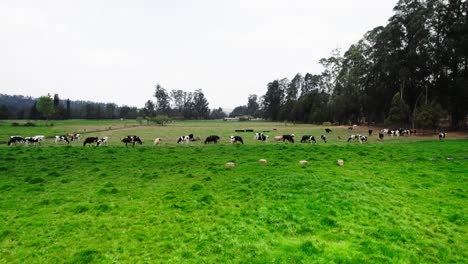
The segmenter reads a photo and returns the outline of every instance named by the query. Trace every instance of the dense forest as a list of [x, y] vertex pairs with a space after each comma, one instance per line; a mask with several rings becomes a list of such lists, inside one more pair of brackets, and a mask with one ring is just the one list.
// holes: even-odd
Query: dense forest
[[291, 80], [287, 78], [274, 80], [268, 83], [266, 94], [260, 97], [258, 102], [251, 103], [255, 95], [251, 95], [246, 106], [236, 107], [232, 115], [247, 114], [271, 120], [284, 120], [311, 123], [321, 123], [327, 121], [343, 124], [360, 123], [384, 123], [390, 125], [429, 127], [437, 127], [440, 120], [446, 119], [452, 128], [466, 128], [468, 110], [468, 5], [466, 1], [458, 0], [400, 0], [394, 8], [394, 14], [388, 21], [387, 25], [377, 27], [367, 32], [362, 39], [348, 48], [343, 54], [338, 50], [334, 50], [329, 58], [322, 58], [319, 62], [323, 67], [323, 72], [316, 74], [306, 73], [305, 76], [298, 74]]

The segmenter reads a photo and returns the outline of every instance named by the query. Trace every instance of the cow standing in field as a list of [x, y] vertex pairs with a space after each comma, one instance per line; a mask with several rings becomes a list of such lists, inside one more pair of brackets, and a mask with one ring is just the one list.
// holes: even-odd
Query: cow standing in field
[[284, 143], [286, 140], [292, 143], [294, 143], [294, 134], [290, 134], [292, 135], [282, 135], [282, 139]]
[[274, 136], [273, 139], [273, 141], [279, 141], [283, 140], [283, 136]]
[[230, 138], [231, 144], [240, 142], [240, 143], [244, 144], [242, 137], [238, 136], [231, 135]]
[[84, 142], [83, 145], [84, 146], [86, 146], [86, 144], [96, 144], [97, 147], [99, 138], [97, 137], [87, 137]]
[[384, 133], [380, 132], [379, 135], [379, 139], [382, 140], [384, 139]]
[[439, 136], [439, 140], [445, 139], [446, 137], [446, 133], [444, 132], [440, 132], [438, 138]]
[[158, 137], [156, 138], [155, 139], [153, 145], [159, 145], [161, 141], [162, 140]]
[[269, 136], [262, 133], [255, 133], [254, 138], [254, 139], [259, 140], [263, 142], [268, 140]]
[[105, 136], [107, 137], [103, 137], [97, 141], [97, 146], [100, 146], [107, 145], [109, 137]]
[[74, 140], [78, 141], [80, 140], [80, 136], [82, 135], [75, 133], [69, 133], [71, 134], [67, 134], [67, 137], [71, 138], [70, 139], [70, 141], [74, 141]]
[[327, 139], [325, 135], [321, 135], [321, 140], [325, 143], [327, 143]]
[[28, 144], [36, 145], [39, 144], [40, 146], [40, 139], [35, 137], [26, 137], [25, 139], [25, 143]]
[[327, 134], [331, 132], [332, 132], [332, 130], [328, 128], [326, 128], [325, 131]]
[[126, 147], [129, 144], [133, 144], [131, 145], [135, 146], [135, 143], [139, 143], [140, 145], [143, 144], [143, 143], [139, 137], [134, 135], [128, 135], [130, 136], [126, 136], [128, 137], [126, 138], [121, 139], [121, 142], [125, 143]]
[[10, 139], [7, 144], [8, 146], [13, 145], [15, 145], [19, 143], [25, 143], [25, 139], [23, 137], [19, 136], [11, 136]]
[[303, 137], [302, 135], [301, 143], [307, 143], [305, 142], [313, 143], [311, 142], [316, 143], [316, 138], [315, 140], [314, 136], [310, 135], [304, 135]]
[[216, 144], [219, 139], [220, 141], [220, 137], [216, 135], [210, 135], [212, 136], [208, 136], [204, 142], [204, 144], [210, 143], [212, 142]]
[[70, 144], [70, 142], [67, 137], [66, 135], [62, 135], [60, 136], [55, 136], [55, 144], [59, 143], [57, 142], [63, 142], [61, 141], [68, 143], [66, 144]]
[[372, 129], [369, 129], [368, 132], [369, 137], [372, 135], [373, 131]]
[[184, 136], [180, 136], [177, 142], [179, 144], [180, 142], [184, 142], [185, 141], [187, 143], [191, 141], [193, 141], [194, 135], [192, 134], [191, 134]]

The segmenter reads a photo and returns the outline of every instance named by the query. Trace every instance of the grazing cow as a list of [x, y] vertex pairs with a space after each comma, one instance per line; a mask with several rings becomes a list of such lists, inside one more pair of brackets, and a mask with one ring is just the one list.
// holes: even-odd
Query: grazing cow
[[178, 143], [183, 142], [181, 141], [185, 141], [187, 143], [191, 141], [193, 141], [194, 137], [193, 134], [191, 134], [184, 136], [180, 136], [177, 142]]
[[70, 144], [70, 142], [67, 137], [66, 135], [63, 135], [59, 136], [55, 136], [55, 144], [57, 144], [57, 142], [62, 141], [67, 142], [65, 143]]
[[141, 146], [143, 143], [142, 141], [138, 136], [134, 135], [128, 135], [127, 138], [131, 139], [131, 140], [134, 146], [136, 144], [134, 143], [139, 143]]
[[384, 134], [389, 134], [389, 129], [382, 129], [380, 132]]
[[384, 139], [384, 133], [380, 132], [379, 135], [379, 139], [382, 140]]
[[292, 135], [283, 135], [282, 138], [283, 142], [287, 141], [286, 140], [292, 143], [294, 143], [294, 134], [290, 134]]
[[349, 129], [347, 130], [353, 130], [353, 127], [351, 126], [347, 128]]
[[332, 132], [332, 130], [328, 128], [327, 129], [326, 127], [325, 132], [328, 133]]
[[158, 137], [159, 138], [155, 138], [153, 145], [159, 145], [161, 141], [162, 140]]
[[439, 140], [445, 139], [446, 137], [446, 133], [444, 132], [440, 132], [439, 135]]
[[301, 143], [309, 142], [310, 143], [316, 143], [316, 141], [314, 137], [315, 136], [309, 135], [304, 135], [301, 140]]
[[220, 141], [220, 137], [216, 135], [210, 135], [212, 136], [208, 136], [204, 142], [204, 144], [210, 143], [212, 142], [216, 144], [219, 139]]
[[368, 135], [371, 136], [373, 132], [373, 130], [371, 129], [368, 130]]
[[8, 141], [7, 145], [9, 145], [9, 146], [13, 144], [14, 145], [16, 145], [18, 143], [24, 143], [25, 141], [25, 139], [23, 137], [19, 136], [11, 136], [9, 141]]
[[268, 140], [269, 136], [262, 133], [255, 133], [254, 138], [254, 139], [262, 141], [262, 142]]
[[107, 145], [109, 137], [103, 137], [97, 141], [97, 146], [106, 145]]
[[130, 138], [122, 138], [121, 141], [122, 142], [127, 146], [129, 144], [133, 144], [134, 147], [134, 141]]
[[84, 146], [86, 146], [86, 144], [91, 144], [95, 143], [97, 147], [99, 138], [97, 137], [87, 137], [84, 142], [83, 145]]
[[325, 135], [321, 135], [321, 140], [325, 143], [327, 143], [327, 139]]
[[238, 136], [231, 135], [230, 138], [231, 144], [240, 142], [240, 143], [244, 144], [242, 137]]
[[279, 141], [283, 140], [283, 136], [274, 136], [273, 139], [275, 141]]
[[359, 141], [362, 145], [363, 142], [367, 142], [368, 139], [367, 136], [363, 135], [358, 135], [359, 139]]
[[352, 141], [350, 140], [355, 140], [357, 137], [357, 135], [353, 135], [355, 134], [351, 135], [350, 136], [347, 141], [348, 142]]
[[72, 133], [68, 134], [67, 133], [67, 137], [71, 138], [70, 139], [70, 141], [74, 141], [75, 140], [79, 141], [80, 139], [81, 134], [80, 136], [80, 134]]
[[40, 146], [40, 141], [41, 141], [39, 138], [35, 137], [27, 137], [25, 138], [24, 139], [26, 144], [31, 144], [35, 145], [39, 144]]

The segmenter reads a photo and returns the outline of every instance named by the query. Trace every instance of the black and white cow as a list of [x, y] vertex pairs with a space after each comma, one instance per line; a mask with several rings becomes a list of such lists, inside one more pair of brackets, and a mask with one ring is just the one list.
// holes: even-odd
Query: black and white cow
[[358, 138], [360, 143], [363, 144], [361, 143], [367, 142], [368, 138], [367, 136], [363, 135], [357, 135], [360, 137]]
[[254, 138], [254, 139], [259, 140], [263, 142], [263, 141], [267, 141], [269, 137], [269, 136], [262, 133], [255, 133]]
[[325, 135], [321, 135], [321, 140], [325, 143], [327, 143], [327, 139]]
[[70, 144], [70, 142], [67, 137], [66, 135], [63, 135], [59, 136], [55, 136], [55, 143], [56, 145], [59, 141], [63, 141], [67, 143], [68, 144]]
[[18, 144], [19, 143], [25, 143], [25, 139], [23, 137], [19, 136], [11, 136], [9, 141], [8, 141], [7, 145], [9, 145], [9, 146], [13, 144], [14, 145]]
[[240, 143], [244, 144], [242, 137], [233, 135], [231, 135], [230, 138], [231, 144], [240, 142]]
[[82, 135], [75, 133], [71, 133], [67, 135], [70, 139], [70, 141], [74, 141], [74, 140], [78, 141], [80, 140], [80, 136]]
[[326, 128], [325, 131], [327, 134], [331, 132], [332, 132], [332, 130], [328, 128]]
[[40, 142], [41, 140], [39, 138], [35, 137], [26, 137], [25, 139], [25, 143], [28, 144], [36, 145], [39, 144], [40, 146]]
[[315, 140], [314, 136], [310, 135], [304, 135], [303, 137], [302, 135], [301, 143], [307, 143], [305, 142], [313, 143], [311, 142], [316, 143], [316, 138]]
[[210, 135], [212, 136], [208, 136], [204, 142], [204, 144], [210, 143], [212, 142], [216, 144], [218, 141], [219, 139], [220, 141], [220, 137], [216, 135]]
[[446, 133], [444, 132], [440, 132], [439, 135], [439, 140], [445, 139], [446, 137]]
[[290, 134], [292, 135], [282, 135], [282, 139], [284, 143], [286, 140], [292, 143], [294, 143], [294, 134]]
[[86, 146], [86, 144], [96, 144], [96, 146], [97, 146], [99, 138], [97, 137], [87, 137], [83, 143], [83, 146]]
[[109, 137], [103, 137], [97, 141], [97, 146], [107, 145]]
[[187, 143], [193, 140], [194, 136], [193, 134], [191, 134], [184, 136], [180, 136], [177, 142], [178, 143], [185, 141]]
[[131, 139], [131, 140], [134, 146], [135, 144], [136, 143], [137, 143], [141, 145], [143, 144], [143, 143], [139, 136], [133, 135], [128, 135], [127, 138]]

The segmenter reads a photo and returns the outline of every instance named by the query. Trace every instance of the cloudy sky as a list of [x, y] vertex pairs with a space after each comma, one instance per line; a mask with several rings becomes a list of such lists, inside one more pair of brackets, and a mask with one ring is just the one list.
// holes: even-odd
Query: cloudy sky
[[321, 69], [318, 60], [329, 55], [333, 49], [338, 48], [344, 50], [362, 37], [365, 32], [379, 25], [385, 25], [397, 0], [231, 0], [153, 0], [122, 1], [118, 0], [68, 0], [46, 1], [1, 0], [0, 8], [0, 93], [37, 96], [58, 93], [63, 100], [67, 98], [107, 102], [142, 107], [147, 100], [152, 98], [155, 83], [159, 83], [168, 90], [179, 89], [191, 91], [202, 88], [212, 108], [219, 107], [231, 108], [246, 103], [249, 94], [263, 95], [266, 91], [266, 84], [275, 79], [286, 77], [292, 79], [296, 73], [319, 73]]

